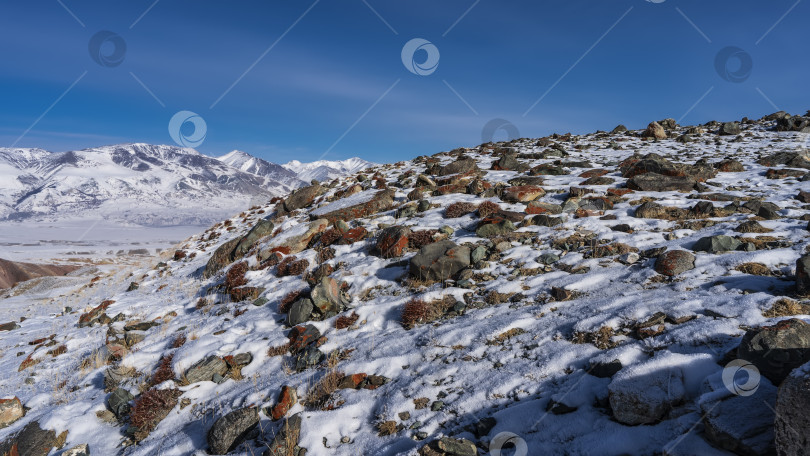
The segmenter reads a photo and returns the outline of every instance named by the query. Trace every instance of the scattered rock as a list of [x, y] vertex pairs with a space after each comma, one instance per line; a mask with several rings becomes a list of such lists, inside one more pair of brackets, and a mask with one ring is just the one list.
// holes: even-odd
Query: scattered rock
[[476, 230], [476, 235], [483, 238], [486, 238], [505, 235], [516, 230], [516, 228], [510, 220], [506, 219], [499, 215], [495, 215], [483, 219]]
[[323, 277], [318, 285], [312, 289], [310, 296], [313, 304], [317, 308], [321, 315], [327, 318], [342, 312], [351, 300], [341, 288], [337, 280], [329, 277]]
[[542, 187], [536, 186], [524, 185], [522, 186], [518, 186], [508, 187], [504, 189], [501, 197], [504, 201], [511, 202], [526, 202], [533, 201], [545, 195], [545, 191]]
[[323, 193], [324, 189], [319, 185], [313, 185], [304, 187], [294, 191], [283, 203], [284, 208], [287, 212], [291, 212], [295, 210], [304, 208], [310, 206], [319, 195]]
[[667, 138], [667, 134], [665, 130], [659, 123], [655, 122], [651, 122], [644, 131], [641, 136], [645, 138], [651, 138], [655, 139], [662, 140]]
[[741, 130], [739, 122], [726, 122], [721, 125], [718, 134], [721, 135], [737, 135], [741, 134]]
[[207, 434], [207, 440], [209, 447], [209, 453], [216, 455], [224, 455], [236, 448], [241, 443], [245, 440], [247, 434], [257, 426], [259, 422], [259, 418], [258, 409], [254, 407], [248, 407], [233, 411], [222, 417], [217, 420]]
[[694, 189], [697, 182], [690, 177], [672, 176], [667, 176], [651, 172], [640, 174], [633, 177], [627, 182], [627, 187], [633, 190], [642, 191], [650, 191], [659, 192], [672, 191], [689, 192]]
[[393, 226], [382, 230], [377, 240], [376, 249], [380, 256], [384, 258], [392, 258], [402, 256], [404, 250], [408, 245], [408, 238], [412, 232], [408, 227], [402, 226]]
[[64, 452], [61, 456], [90, 456], [89, 444], [79, 444]]
[[131, 408], [129, 403], [135, 398], [127, 389], [118, 387], [107, 398], [106, 402], [109, 409], [119, 420], [124, 419], [129, 413]]
[[24, 416], [25, 412], [20, 399], [16, 397], [9, 399], [0, 399], [0, 429], [8, 426]]
[[761, 380], [752, 395], [736, 395], [731, 393], [723, 382], [716, 375], [708, 378], [703, 387], [705, 393], [698, 401], [701, 408], [706, 440], [715, 446], [732, 452], [737, 455], [749, 456], [768, 455], [774, 454], [774, 408], [776, 400], [776, 389], [766, 378]]
[[314, 305], [311, 299], [307, 298], [303, 298], [294, 302], [290, 307], [287, 317], [287, 324], [292, 327], [296, 326], [309, 320], [314, 309]]
[[448, 240], [444, 240], [433, 243], [421, 248], [418, 254], [410, 259], [410, 274], [417, 279], [439, 281], [450, 279], [463, 269], [470, 265], [470, 249], [465, 246], [458, 246], [453, 242]]
[[609, 393], [609, 400], [615, 419], [623, 424], [630, 425], [651, 424], [663, 418], [673, 407], [684, 399], [686, 394], [682, 373], [680, 369], [667, 366], [652, 368], [652, 362], [643, 363], [625, 368], [615, 375], [608, 387]]
[[737, 356], [754, 364], [763, 376], [767, 378], [775, 385], [779, 385], [789, 374], [793, 369], [810, 361], [810, 325], [799, 319], [787, 319], [770, 326], [765, 326], [748, 330], [743, 337], [737, 352]]
[[810, 255], [804, 255], [797, 260], [796, 265], [796, 292], [801, 296], [805, 296], [810, 295]]
[[739, 248], [742, 244], [740, 241], [732, 237], [723, 235], [715, 235], [717, 236], [704, 237], [698, 240], [694, 245], [692, 250], [697, 251], [702, 251], [712, 253], [720, 253], [729, 251], [733, 251]]
[[0, 444], [0, 455], [17, 456], [46, 456], [57, 443], [57, 437], [55, 431], [42, 429], [38, 421], [33, 421], [28, 424], [17, 434], [13, 437]]
[[265, 450], [262, 456], [281, 456], [300, 455], [298, 444], [302, 420], [300, 412], [287, 419], [280, 428], [278, 433], [275, 437], [269, 448]]
[[394, 201], [395, 190], [391, 189], [385, 189], [369, 195], [366, 193], [370, 191], [363, 192], [316, 209], [310, 212], [310, 219], [326, 219], [329, 223], [333, 223], [337, 220], [351, 221], [360, 218], [369, 216], [392, 208]]
[[689, 252], [684, 250], [671, 250], [659, 255], [655, 264], [655, 270], [660, 274], [673, 277], [689, 270], [694, 269], [695, 265], [695, 256]]
[[271, 416], [274, 421], [277, 421], [284, 417], [288, 412], [298, 401], [297, 392], [295, 388], [286, 385], [283, 386], [276, 404], [271, 411]]
[[191, 384], [204, 381], [213, 381], [214, 375], [224, 376], [227, 372], [228, 369], [227, 364], [224, 360], [214, 355], [210, 355], [191, 366], [185, 373], [185, 379]]
[[778, 454], [782, 456], [801, 456], [810, 454], [810, 441], [807, 437], [806, 429], [810, 429], [810, 390], [810, 365], [806, 364], [794, 370], [792, 374], [785, 379], [779, 388], [776, 401], [774, 430], [775, 434], [775, 446]]

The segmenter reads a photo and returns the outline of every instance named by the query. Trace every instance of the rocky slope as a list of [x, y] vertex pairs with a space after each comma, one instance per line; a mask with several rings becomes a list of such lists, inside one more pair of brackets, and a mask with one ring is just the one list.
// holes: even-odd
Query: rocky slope
[[66, 265], [31, 264], [32, 263], [16, 262], [10, 261], [0, 258], [0, 289], [10, 288], [21, 282], [39, 277], [52, 276], [62, 276], [79, 268], [78, 266]]
[[135, 271], [124, 283], [102, 278], [59, 300], [72, 305], [61, 312], [8, 323], [0, 339], [0, 391], [11, 393], [0, 405], [0, 450], [88, 445], [92, 454], [167, 454], [306, 455], [484, 455], [510, 447], [519, 454], [664, 455], [807, 454], [806, 396], [810, 356], [809, 165], [805, 129], [809, 119], [778, 113], [762, 119], [684, 127], [667, 118], [640, 131], [615, 130], [580, 136], [562, 135], [483, 145], [381, 166], [299, 190], [268, 205], [238, 214], [185, 241], [152, 267]]

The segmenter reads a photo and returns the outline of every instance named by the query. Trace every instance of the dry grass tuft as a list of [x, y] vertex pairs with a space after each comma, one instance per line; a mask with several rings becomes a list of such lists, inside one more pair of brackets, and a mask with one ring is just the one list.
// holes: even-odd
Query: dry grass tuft
[[306, 397], [302, 403], [306, 407], [323, 410], [331, 410], [341, 405], [335, 402], [333, 395], [338, 389], [341, 380], [345, 377], [344, 373], [337, 371], [329, 371], [321, 379], [308, 390]]
[[512, 328], [500, 334], [491, 340], [487, 341], [487, 345], [501, 345], [505, 342], [511, 338], [525, 333], [526, 331], [521, 328]]
[[772, 274], [769, 268], [765, 265], [761, 263], [753, 262], [749, 262], [741, 264], [735, 268], [736, 270], [746, 274], [761, 276], [771, 276]]
[[389, 421], [385, 421], [377, 424], [378, 434], [379, 437], [387, 436], [395, 434], [398, 430], [396, 421], [391, 420]]
[[770, 318], [783, 317], [799, 315], [806, 315], [810, 314], [810, 305], [800, 303], [791, 299], [783, 298], [774, 303], [771, 308], [763, 313], [763, 317]]
[[597, 348], [603, 350], [615, 347], [618, 344], [612, 341], [612, 338], [615, 334], [614, 329], [608, 326], [604, 326], [595, 331], [589, 332], [575, 332], [573, 335], [572, 342], [578, 344], [591, 343]]
[[402, 323], [405, 328], [411, 328], [418, 324], [426, 323], [434, 321], [441, 317], [444, 313], [439, 307], [421, 300], [413, 299], [405, 304], [402, 313]]

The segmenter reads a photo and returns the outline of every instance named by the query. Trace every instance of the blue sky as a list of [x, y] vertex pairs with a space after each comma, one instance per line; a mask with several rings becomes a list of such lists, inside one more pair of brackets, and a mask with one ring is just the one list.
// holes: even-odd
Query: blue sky
[[[810, 42], [810, 1], [656, 1], [632, 0], [590, 1], [402, 0], [199, 1], [173, 0], [92, 1], [82, 0], [0, 1], [0, 146], [39, 147], [59, 151], [123, 142], [174, 143], [167, 126], [174, 113], [190, 110], [204, 119], [207, 131], [198, 151], [214, 156], [237, 148], [272, 161], [363, 158], [384, 163], [481, 143], [482, 129], [491, 119], [506, 119], [526, 138], [557, 132], [585, 133], [621, 124], [640, 129], [650, 121], [670, 116], [690, 124], [760, 116], [780, 109], [803, 115], [810, 107], [810, 63], [803, 43]], [[402, 47], [415, 37], [432, 43], [440, 54], [437, 68], [429, 75], [412, 74], [402, 63]], [[90, 40], [101, 31], [108, 31], [127, 47], [118, 66], [105, 66], [103, 58], [123, 49], [108, 39], [91, 58]], [[415, 53], [417, 65], [427, 57], [424, 50]], [[193, 129], [187, 122], [180, 133], [188, 136]], [[507, 138], [504, 129], [496, 131], [495, 140]], [[740, 50], [719, 54], [731, 46]]]

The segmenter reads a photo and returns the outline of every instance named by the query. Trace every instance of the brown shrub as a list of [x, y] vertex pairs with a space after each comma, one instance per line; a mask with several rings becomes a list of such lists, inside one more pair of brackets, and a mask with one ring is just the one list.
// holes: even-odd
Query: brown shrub
[[443, 316], [448, 307], [446, 301], [435, 301], [430, 303], [420, 300], [413, 299], [407, 302], [404, 306], [401, 319], [404, 327], [409, 329], [418, 324], [428, 323], [437, 320]]
[[247, 280], [244, 276], [248, 270], [248, 266], [247, 262], [240, 262], [233, 265], [227, 272], [225, 282], [225, 287], [227, 290], [231, 290], [247, 284]]
[[318, 260], [321, 264], [335, 258], [336, 252], [334, 248], [329, 247], [318, 250]]
[[177, 405], [177, 400], [183, 393], [176, 389], [168, 389], [164, 390], [150, 389], [136, 399], [130, 415], [130, 424], [137, 429], [134, 437], [136, 441], [143, 440], [169, 413]]
[[297, 290], [290, 292], [281, 299], [279, 307], [279, 312], [287, 314], [290, 308], [290, 307], [302, 294], [304, 290], [303, 289]]
[[296, 260], [294, 256], [287, 256], [277, 265], [277, 276], [280, 277], [296, 275], [301, 275], [306, 271], [309, 265], [309, 261], [305, 259]]
[[477, 210], [479, 217], [484, 218], [488, 217], [488, 216], [498, 212], [501, 210], [500, 206], [496, 203], [489, 201], [485, 201], [478, 206]]
[[289, 343], [284, 343], [286, 344], [276, 347], [271, 347], [269, 348], [267, 353], [269, 357], [272, 357], [281, 356], [285, 354], [289, 351]]
[[470, 213], [475, 212], [476, 208], [475, 204], [467, 202], [456, 202], [451, 204], [446, 208], [445, 213], [446, 218], [454, 218], [461, 217]]
[[322, 246], [328, 246], [338, 241], [342, 234], [338, 230], [334, 228], [330, 228], [323, 233], [320, 237], [319, 242]]
[[187, 335], [186, 337], [185, 333], [180, 333], [182, 334], [177, 335], [173, 341], [171, 345], [171, 348], [179, 348], [185, 344], [187, 340]]
[[164, 382], [168, 380], [174, 379], [174, 373], [172, 365], [174, 353], [167, 356], [163, 356], [160, 360], [158, 366], [149, 383], [150, 386], [154, 386]]
[[335, 324], [335, 329], [344, 329], [349, 327], [355, 324], [359, 318], [359, 314], [353, 313], [351, 315], [347, 316], [342, 315], [337, 317]]
[[433, 237], [438, 231], [431, 229], [429, 230], [425, 230], [415, 231], [410, 234], [408, 238], [409, 247], [415, 249], [419, 249], [436, 241]]

